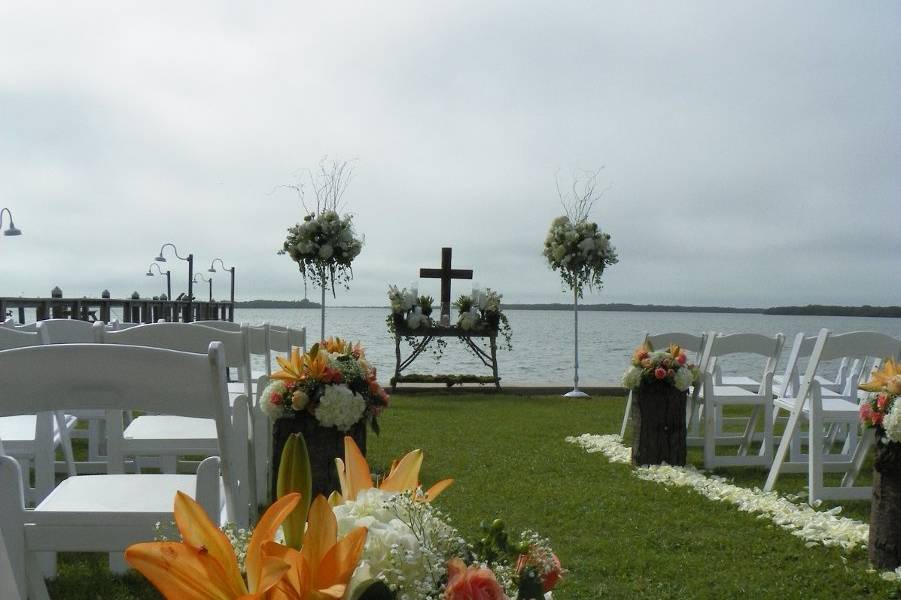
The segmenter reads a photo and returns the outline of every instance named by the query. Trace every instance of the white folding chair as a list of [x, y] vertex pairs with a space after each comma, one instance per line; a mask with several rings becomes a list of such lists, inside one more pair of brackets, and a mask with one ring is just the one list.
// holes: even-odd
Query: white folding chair
[[[166, 473], [176, 473], [178, 466], [178, 458], [189, 456], [211, 456], [218, 452], [216, 425], [212, 420], [166, 414], [140, 415], [130, 422], [123, 433], [125, 455], [140, 457], [159, 457], [161, 470]], [[215, 341], [222, 344], [226, 367], [245, 373], [249, 370], [248, 327], [243, 324], [236, 333], [185, 323], [155, 323], [118, 331], [109, 331], [100, 325], [94, 328], [97, 343], [142, 346], [189, 352], [196, 352]], [[249, 404], [252, 398], [251, 383], [245, 378], [242, 393], [237, 395], [229, 394], [229, 400], [232, 405], [231, 416], [235, 430], [243, 435], [245, 443], [233, 458], [239, 484], [239, 500], [246, 506], [255, 505], [255, 479], [251, 471], [254, 464], [251, 458], [253, 433]]]
[[[901, 340], [877, 332], [854, 332], [835, 335], [823, 328], [817, 337], [805, 374], [796, 393], [776, 398], [775, 404], [790, 413], [764, 487], [765, 491], [772, 490], [781, 472], [808, 472], [809, 502], [824, 499], [865, 499], [871, 495], [871, 487], [853, 485], [874, 440], [871, 429], [858, 436], [859, 400], [857, 389], [861, 376], [860, 371], [850, 370], [844, 391], [837, 393], [824, 393], [816, 374], [823, 362], [851, 357], [866, 357], [874, 359], [901, 357]], [[825, 471], [844, 473], [840, 486], [826, 486], [823, 475]], [[801, 453], [802, 421], [808, 424], [806, 455]], [[836, 431], [843, 431], [844, 439], [837, 439]], [[842, 446], [837, 453], [832, 451], [834, 444]]]
[[[153, 538], [155, 523], [172, 521], [173, 498], [178, 489], [196, 498], [216, 523], [225, 519], [239, 523], [248, 521], [237, 499], [237, 484], [230, 457], [237, 442], [230, 423], [226, 388], [224, 349], [215, 342], [204, 355], [141, 347], [82, 344], [31, 347], [0, 352], [0, 360], [6, 368], [0, 369], [0, 415], [5, 416], [85, 408], [104, 410], [108, 417], [110, 466], [117, 474], [74, 476], [63, 481], [33, 510], [26, 510], [19, 463], [11, 457], [0, 457], [0, 531], [6, 544], [19, 594], [37, 600], [47, 598], [37, 554], [47, 552], [123, 552], [128, 545]], [[203, 462], [196, 475], [122, 474], [124, 458], [117, 434], [121, 432], [122, 411], [130, 409], [212, 419], [216, 424], [216, 433], [221, 452]]]
[[[76, 417], [59, 412], [53, 415], [49, 426], [52, 431], [52, 445], [37, 444], [38, 417], [34, 414], [27, 414], [5, 417], [0, 417], [0, 441], [4, 452], [20, 461], [25, 478], [23, 482], [27, 502], [36, 503], [45, 497], [54, 486], [55, 449], [62, 448], [66, 461], [66, 469], [69, 475], [75, 475], [75, 463], [69, 436], [76, 423]], [[36, 332], [20, 331], [5, 327], [0, 329], [0, 351], [40, 345], [40, 335]], [[35, 473], [35, 484], [33, 488], [29, 485], [29, 474], [33, 465]], [[1, 361], [0, 370], [7, 368]]]
[[[103, 448], [105, 435], [104, 428], [105, 415], [100, 411], [82, 410], [76, 412], [74, 416], [87, 424], [87, 431], [78, 428], [71, 433], [74, 438], [87, 438], [88, 456], [86, 461], [80, 461], [75, 465], [81, 474], [104, 472], [106, 468], [106, 459]], [[73, 319], [56, 318], [44, 320], [31, 324], [40, 335], [41, 343], [46, 345], [76, 343], [94, 343], [93, 329], [94, 323]]]
[[[690, 353], [694, 353], [695, 357], [694, 363], [699, 365], [699, 369], [703, 367], [699, 362], [703, 357], [707, 342], [707, 334], [703, 332], [699, 335], [679, 332], [672, 332], [655, 335], [644, 334], [642, 343], [656, 350], [666, 349], [671, 344], [676, 344]], [[625, 412], [621, 427], [620, 438], [624, 437], [629, 422], [633, 400], [633, 393], [630, 389], [627, 398]], [[687, 418], [689, 422], [693, 413], [698, 394], [697, 386], [692, 386], [690, 392], [691, 400], [687, 406]]]
[[[703, 375], [704, 381], [700, 401], [703, 407], [704, 429], [704, 464], [707, 469], [723, 466], [769, 465], [772, 458], [773, 432], [772, 380], [784, 339], [782, 333], [772, 337], [757, 334], [714, 335], [710, 341], [708, 367]], [[762, 372], [760, 385], [755, 392], [738, 385], [717, 385], [714, 372], [716, 362], [724, 357], [737, 354], [761, 356], [766, 359]], [[736, 406], [747, 406], [752, 408], [750, 417], [740, 419], [746, 424], [742, 434], [731, 434], [725, 431], [726, 419], [723, 408]], [[716, 451], [719, 446], [739, 446], [735, 455], [717, 455]], [[750, 451], [751, 446], [758, 438], [763, 446], [755, 456]], [[756, 433], [757, 423], [762, 416], [763, 420], [762, 436]]]
[[0, 598], [11, 600], [21, 600], [22, 596], [19, 593], [12, 567], [3, 537], [0, 531]]

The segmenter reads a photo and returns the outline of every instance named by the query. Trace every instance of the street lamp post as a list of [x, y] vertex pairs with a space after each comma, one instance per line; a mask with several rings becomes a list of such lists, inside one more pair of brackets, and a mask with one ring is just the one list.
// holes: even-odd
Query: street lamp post
[[22, 234], [21, 230], [15, 227], [10, 209], [5, 207], [0, 210], [0, 227], [2, 227], [3, 219], [3, 215], [5, 212], [8, 216], [9, 222], [8, 228], [4, 232], [4, 236], [18, 236]]
[[229, 271], [230, 275], [230, 295], [229, 318], [230, 322], [234, 320], [234, 305], [235, 297], [234, 299], [235, 283], [235, 267], [233, 266], [229, 268], [225, 266], [221, 258], [214, 258], [207, 272], [213, 273], [217, 272], [214, 266], [217, 260], [223, 269]]
[[155, 259], [158, 262], [166, 262], [166, 259], [163, 255], [163, 251], [167, 246], [172, 248], [177, 259], [188, 261], [188, 292], [187, 309], [186, 314], [182, 314], [185, 322], [193, 321], [193, 254], [189, 254], [185, 257], [180, 256], [175, 245], [171, 243], [165, 243], [161, 246], [159, 254]]
[[209, 283], [209, 301], [211, 304], [213, 300], [212, 289], [212, 282], [213, 284], [212, 278], [207, 279], [202, 273], [197, 273], [194, 277], [193, 282], [197, 283], [198, 277], [202, 281]]
[[147, 271], [146, 276], [150, 277], [154, 276], [152, 269], [153, 265], [157, 267], [158, 271], [161, 275], [165, 274], [167, 279], [167, 299], [172, 301], [171, 288], [171, 272], [172, 271], [168, 270], [164, 273], [158, 263], [155, 262], [150, 264]]

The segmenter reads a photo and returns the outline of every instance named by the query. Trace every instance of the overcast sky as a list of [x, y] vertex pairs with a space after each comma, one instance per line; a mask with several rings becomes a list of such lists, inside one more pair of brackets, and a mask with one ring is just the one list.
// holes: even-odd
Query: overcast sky
[[[143, 275], [164, 242], [174, 242], [182, 254], [192, 251], [202, 272], [216, 256], [237, 267], [237, 298], [302, 298], [303, 282], [289, 257], [276, 255], [287, 227], [303, 217], [299, 199], [286, 188], [304, 167], [315, 167], [322, 156], [355, 160], [354, 177], [345, 198], [366, 245], [354, 265], [355, 279], [331, 304], [384, 304], [388, 284], [409, 285], [421, 267], [439, 266], [441, 245], [453, 245], [455, 266], [474, 269], [477, 282], [501, 291], [509, 302], [566, 302], [571, 299], [540, 254], [550, 221], [561, 212], [554, 181], [578, 169], [602, 169], [600, 183], [606, 191], [590, 215], [612, 238], [621, 258], [606, 274], [604, 289], [585, 301], [753, 306], [784, 304], [900, 304], [901, 293], [901, 5], [897, 2], [389, 2], [298, 3], [108, 2], [74, 3], [4, 2], [0, 11], [0, 207], [10, 207], [22, 237], [0, 237], [0, 295], [45, 295], [56, 284], [69, 296], [159, 294], [165, 281]], [[186, 288], [186, 265], [168, 254], [176, 293]], [[214, 275], [214, 295], [227, 297], [227, 274]], [[438, 297], [438, 283], [422, 280], [420, 289]], [[470, 290], [467, 282], [456, 284], [453, 295]]]

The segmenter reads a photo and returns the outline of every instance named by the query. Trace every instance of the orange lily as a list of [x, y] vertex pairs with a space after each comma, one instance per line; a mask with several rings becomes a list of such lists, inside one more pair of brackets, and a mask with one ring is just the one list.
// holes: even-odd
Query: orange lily
[[368, 532], [365, 527], [357, 527], [340, 540], [337, 539], [337, 521], [328, 503], [323, 496], [318, 496], [311, 505], [308, 525], [300, 551], [272, 542], [264, 543], [263, 554], [291, 566], [283, 577], [268, 593], [268, 600], [334, 600], [343, 598], [350, 580], [362, 554]]
[[293, 346], [288, 360], [276, 356], [277, 363], [281, 366], [281, 370], [272, 374], [271, 379], [289, 382], [299, 381], [305, 378], [303, 367], [303, 359], [299, 349]]
[[343, 340], [339, 337], [329, 337], [328, 339], [321, 342], [320, 346], [330, 353], [349, 354], [352, 352], [352, 347], [350, 342]]
[[200, 600], [263, 599], [291, 568], [290, 564], [274, 555], [266, 555], [261, 550], [264, 543], [273, 539], [280, 524], [294, 508], [300, 499], [300, 494], [290, 494], [281, 498], [268, 509], [254, 530], [248, 548], [245, 562], [247, 583], [242, 578], [234, 551], [224, 533], [213, 524], [202, 507], [185, 493], [177, 492], [174, 505], [175, 520], [183, 542], [154, 542], [134, 544], [125, 551], [126, 560], [146, 577], [165, 597], [187, 600]]
[[668, 352], [672, 355], [673, 358], [677, 358], [679, 356], [682, 351], [679, 345], [677, 344], [670, 344], [668, 348]]
[[328, 359], [322, 352], [320, 354], [318, 345], [314, 345], [310, 352], [305, 355], [303, 359], [303, 365], [305, 376], [315, 381], [320, 381], [326, 383], [336, 383], [341, 381], [341, 377], [340, 372], [329, 367]]
[[[342, 494], [335, 494], [330, 499], [331, 504], [341, 504], [345, 500], [355, 500], [360, 491], [374, 487], [369, 465], [351, 436], [345, 436], [344, 440], [346, 465], [339, 457], [335, 459]], [[410, 491], [416, 494], [419, 487], [419, 474], [424, 456], [422, 450], [417, 449], [408, 453], [399, 461], [394, 461], [388, 475], [377, 487], [383, 491], [396, 492]], [[420, 501], [431, 501], [453, 483], [453, 479], [446, 479], [436, 483], [416, 499]]]
[[893, 359], [886, 359], [880, 369], [872, 374], [870, 381], [859, 385], [860, 389], [871, 392], [879, 392], [884, 391], [890, 395], [897, 395], [901, 394], [901, 370]]

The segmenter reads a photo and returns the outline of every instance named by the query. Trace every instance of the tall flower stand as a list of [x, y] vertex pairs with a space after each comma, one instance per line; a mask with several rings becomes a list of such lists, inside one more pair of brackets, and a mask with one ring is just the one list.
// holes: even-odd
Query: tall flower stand
[[347, 432], [343, 432], [334, 427], [322, 427], [315, 417], [306, 411], [301, 411], [290, 417], [280, 417], [273, 422], [273, 453], [271, 462], [270, 481], [271, 498], [276, 499], [276, 485], [281, 453], [289, 435], [295, 433], [301, 433], [308, 448], [312, 477], [312, 492], [314, 499], [319, 493], [327, 497], [334, 491], [341, 491], [334, 458], [344, 459], [344, 438], [346, 434], [352, 437], [365, 457], [366, 451], [366, 419], [360, 421]]
[[880, 431], [877, 435], [875, 450], [868, 552], [870, 561], [878, 570], [894, 570], [901, 565], [901, 443], [893, 442], [886, 444], [880, 439], [884, 434]]
[[656, 381], [644, 384], [633, 393], [633, 425], [632, 464], [638, 466], [665, 463], [676, 466], [684, 466], [686, 462], [686, 408], [687, 392], [681, 391], [666, 383]]

